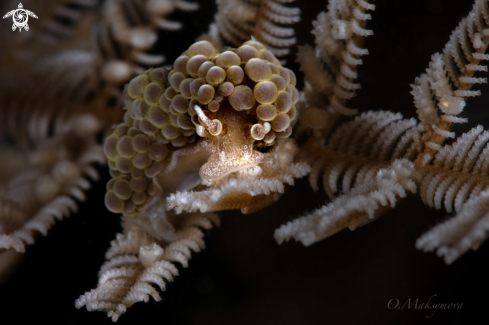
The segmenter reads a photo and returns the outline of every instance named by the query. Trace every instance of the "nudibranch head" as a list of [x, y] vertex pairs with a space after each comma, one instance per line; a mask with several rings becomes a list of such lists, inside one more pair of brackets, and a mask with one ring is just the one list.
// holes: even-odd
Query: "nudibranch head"
[[172, 152], [206, 138], [212, 145], [212, 155], [199, 171], [202, 179], [218, 179], [230, 173], [259, 164], [265, 157], [263, 151], [274, 144], [275, 139], [289, 137], [297, 112], [295, 106], [299, 94], [295, 87], [296, 79], [294, 72], [284, 67], [265, 46], [255, 41], [248, 41], [238, 48], [230, 48], [220, 53], [208, 41], [201, 41], [194, 44], [175, 61], [173, 68], [169, 71], [163, 68], [150, 69], [130, 81], [125, 90], [125, 106], [127, 110], [122, 124], [118, 125], [106, 140], [104, 148], [113, 178], [107, 186], [106, 205], [113, 212], [133, 213], [144, 205], [157, 187], [153, 180], [163, 169]]

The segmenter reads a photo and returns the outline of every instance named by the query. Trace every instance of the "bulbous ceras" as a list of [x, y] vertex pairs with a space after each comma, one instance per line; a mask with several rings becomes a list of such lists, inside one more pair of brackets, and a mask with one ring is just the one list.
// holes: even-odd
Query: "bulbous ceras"
[[295, 73], [282, 66], [275, 56], [260, 43], [255, 41], [248, 41], [238, 48], [231, 48], [219, 53], [208, 41], [201, 41], [194, 44], [175, 61], [173, 68], [169, 71], [163, 68], [150, 69], [133, 79], [125, 88], [125, 105], [127, 110], [124, 116], [124, 122], [118, 125], [106, 140], [104, 149], [109, 161], [110, 172], [113, 178], [107, 185], [106, 204], [111, 212], [133, 215], [139, 214], [156, 200], [178, 190], [189, 190], [198, 185], [202, 179], [215, 180], [239, 170], [260, 164], [265, 158], [264, 150], [274, 144], [276, 138], [289, 137], [297, 113], [295, 105], [298, 99]]

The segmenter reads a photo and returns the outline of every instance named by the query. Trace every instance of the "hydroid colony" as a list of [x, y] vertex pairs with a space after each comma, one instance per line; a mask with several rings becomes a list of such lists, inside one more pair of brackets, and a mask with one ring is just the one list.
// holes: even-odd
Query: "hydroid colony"
[[[192, 93], [191, 82], [185, 97], [185, 74], [176, 61], [172, 75], [157, 69], [148, 71], [129, 84], [126, 109], [135, 113], [125, 119], [126, 127], [117, 127], [106, 143], [106, 152], [115, 180], [109, 182], [106, 200], [109, 209], [130, 215], [137, 211], [141, 217], [124, 217], [125, 234], [119, 236], [106, 256], [110, 259], [102, 268], [99, 288], [77, 300], [77, 306], [106, 310], [114, 320], [137, 300], [148, 300], [148, 294], [159, 300], [159, 294], [148, 282], [166, 288], [163, 279], [170, 280], [178, 273], [169, 261], [186, 264], [191, 250], [197, 251], [203, 247], [202, 234], [195, 226], [208, 227], [219, 219], [207, 212], [238, 207], [249, 213], [274, 202], [283, 190], [282, 185], [309, 172], [308, 164], [312, 166], [310, 177], [312, 188], [317, 187], [317, 179], [322, 173], [326, 192], [330, 197], [340, 196], [326, 206], [279, 228], [274, 235], [278, 241], [295, 237], [307, 245], [347, 227], [354, 228], [382, 215], [410, 192], [418, 192], [427, 204], [460, 212], [458, 216], [434, 229], [418, 240], [419, 248], [437, 249], [449, 262], [484, 239], [484, 184], [486, 135], [481, 127], [477, 127], [449, 146], [443, 146], [443, 139], [454, 136], [449, 130], [452, 124], [466, 122], [458, 116], [465, 105], [465, 97], [478, 95], [469, 87], [486, 81], [472, 74], [486, 69], [478, 62], [485, 59], [486, 37], [484, 15], [488, 7], [486, 1], [478, 1], [469, 18], [463, 21], [443, 52], [432, 57], [429, 70], [416, 81], [413, 91], [420, 121], [403, 119], [401, 115], [382, 111], [361, 114], [349, 122], [337, 125], [340, 114], [356, 114], [346, 103], [358, 89], [356, 68], [367, 51], [362, 48], [363, 38], [373, 33], [364, 27], [374, 7], [365, 1], [333, 2], [329, 3], [329, 12], [320, 14], [315, 25], [316, 49], [306, 46], [299, 49], [299, 60], [305, 75], [304, 95], [298, 102], [293, 91], [287, 92], [299, 109], [299, 124], [295, 134], [299, 142], [298, 164], [293, 164], [296, 147], [290, 140], [278, 141], [267, 150], [267, 135], [284, 132], [288, 137], [287, 125], [275, 122], [271, 115], [286, 114], [289, 122], [297, 116], [288, 114], [293, 106], [268, 111], [259, 107], [273, 104], [278, 97], [278, 86], [271, 99], [248, 98], [237, 91], [236, 95], [249, 101], [249, 105], [233, 105], [232, 96], [239, 83], [233, 84], [233, 90], [224, 91], [222, 70], [216, 69], [219, 82], [210, 79]], [[298, 13], [296, 9], [287, 9], [272, 1], [259, 3], [263, 7], [237, 2], [221, 2], [215, 24], [203, 38], [217, 44], [246, 41], [250, 33], [267, 45], [271, 53], [281, 54], [294, 42], [291, 28], [270, 26], [270, 21], [277, 23], [293, 23]], [[253, 151], [246, 157], [260, 156], [260, 149], [270, 160], [251, 158], [246, 165], [217, 172], [217, 176], [197, 167], [209, 164], [208, 155], [186, 164], [181, 156], [176, 164], [173, 157], [193, 154], [183, 149], [196, 140], [195, 134], [201, 137], [199, 149], [215, 146], [226, 122], [226, 111], [251, 112], [244, 137], [248, 136]], [[37, 185], [51, 195], [45, 201], [62, 193], [78, 193], [60, 182], [74, 180], [75, 167], [56, 167], [46, 178], [46, 185]], [[158, 192], [158, 185], [148, 186], [148, 182], [165, 169], [177, 173], [179, 164], [182, 168], [181, 173], [192, 169], [194, 177], [184, 181], [181, 177], [173, 178]], [[31, 225], [4, 238], [7, 245], [21, 247], [39, 229], [45, 232], [45, 223]], [[238, 30], [225, 13], [237, 5], [244, 9], [235, 13], [237, 21], [249, 21], [250, 16], [238, 13], [259, 12], [256, 24], [245, 24], [247, 31]], [[131, 69], [130, 65], [121, 61], [106, 63], [104, 78], [111, 80]], [[144, 36], [151, 41], [151, 33], [135, 28], [119, 39], [134, 35], [132, 45]], [[208, 107], [179, 106], [176, 95], [190, 102], [192, 97]], [[269, 81], [275, 75], [287, 79], [279, 70], [265, 79], [253, 80], [253, 89], [261, 82]], [[142, 199], [157, 194], [157, 204], [148, 204]], [[179, 215], [165, 209], [200, 213]], [[145, 174], [131, 171], [126, 159]], [[218, 53], [214, 51], [200, 63], [209, 62]], [[161, 109], [166, 115], [152, 109], [157, 100]], [[270, 57], [263, 59], [279, 67], [279, 62]], [[14, 209], [10, 199], [7, 211], [12, 217]], [[94, 125], [103, 118], [98, 117], [85, 125]], [[68, 170], [65, 178], [56, 175], [61, 170]], [[168, 165], [155, 164], [168, 157]], [[172, 84], [170, 77], [184, 75]], [[288, 76], [287, 84], [291, 87], [296, 84]], [[234, 139], [224, 151], [233, 149]], [[219, 148], [207, 150], [215, 156]], [[256, 45], [257, 52], [268, 49]], [[194, 57], [187, 54], [186, 65]], [[240, 56], [239, 65], [248, 62]], [[229, 94], [229, 99], [215, 98]], [[287, 18], [278, 19], [279, 13]], [[174, 94], [165, 93], [173, 88]], [[130, 175], [126, 179], [120, 172]]]

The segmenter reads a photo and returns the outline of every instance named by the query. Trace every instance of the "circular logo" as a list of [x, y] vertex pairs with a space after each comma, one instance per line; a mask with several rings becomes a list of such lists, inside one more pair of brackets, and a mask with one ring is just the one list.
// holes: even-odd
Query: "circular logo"
[[18, 8], [10, 11], [2, 17], [4, 19], [9, 17], [12, 16], [13, 20], [12, 30], [14, 31], [18, 28], [19, 32], [24, 28], [27, 32], [29, 29], [29, 27], [27, 23], [28, 21], [28, 17], [30, 16], [37, 19], [38, 17], [31, 11], [23, 9], [23, 5], [19, 2]]
[[26, 25], [28, 20], [28, 16], [25, 10], [21, 9], [17, 9], [13, 15], [13, 19], [14, 23], [18, 28], [22, 28]]

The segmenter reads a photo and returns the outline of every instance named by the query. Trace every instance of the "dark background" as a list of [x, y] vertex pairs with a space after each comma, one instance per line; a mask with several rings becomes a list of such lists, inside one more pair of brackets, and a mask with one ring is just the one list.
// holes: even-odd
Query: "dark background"
[[[300, 180], [273, 206], [253, 215], [243, 215], [236, 211], [221, 212], [222, 226], [206, 232], [206, 250], [193, 256], [188, 269], [179, 268], [180, 276], [168, 286], [162, 302], [137, 303], [120, 318], [119, 324], [341, 324], [462, 324], [487, 323], [487, 310], [489, 287], [489, 244], [483, 244], [477, 252], [469, 252], [449, 266], [434, 254], [419, 252], [414, 246], [416, 238], [447, 217], [445, 212], [427, 208], [417, 196], [409, 197], [398, 204], [395, 210], [378, 220], [353, 232], [346, 230], [309, 247], [293, 242], [277, 245], [273, 238], [274, 229], [296, 216], [320, 206], [324, 202], [325, 192], [312, 193], [306, 180]], [[24, 262], [9, 283], [0, 288], [0, 324], [21, 324], [38, 321], [46, 321], [53, 324], [111, 324], [105, 313], [75, 309], [74, 302], [80, 295], [96, 286], [98, 269], [104, 260], [104, 253], [120, 228], [119, 217], [108, 212], [103, 203], [104, 185], [108, 178], [105, 168], [100, 168], [103, 180], [89, 191], [87, 202], [81, 203], [79, 213], [53, 227], [47, 238], [42, 238], [26, 253]], [[432, 54], [443, 49], [450, 32], [469, 11], [472, 0], [377, 0], [373, 20], [368, 26], [376, 34], [365, 43], [370, 52], [359, 72], [363, 88], [349, 106], [363, 111], [380, 109], [401, 112], [407, 117], [416, 116], [409, 85], [427, 66]], [[186, 28], [177, 33], [167, 34], [155, 50], [166, 52], [169, 63], [190, 45], [194, 37], [206, 30], [215, 7], [212, 1], [200, 1], [202, 10], [188, 15], [176, 14], [173, 18], [186, 21]], [[403, 303], [409, 299], [425, 302], [434, 295], [433, 301], [443, 303], [463, 303], [463, 310], [439, 310], [430, 318], [432, 311], [411, 309], [389, 310], [386, 304], [395, 297]], [[326, 7], [326, 1], [296, 1], [303, 8], [303, 20], [298, 26], [299, 44], [313, 44], [313, 37], [310, 33], [312, 19]], [[484, 97], [469, 101], [463, 116], [470, 118], [470, 127], [486, 122], [489, 115], [484, 113], [489, 92], [486, 88]], [[1, 33], [10, 33], [11, 22], [1, 21]], [[297, 72], [297, 66], [292, 56], [289, 65]]]

